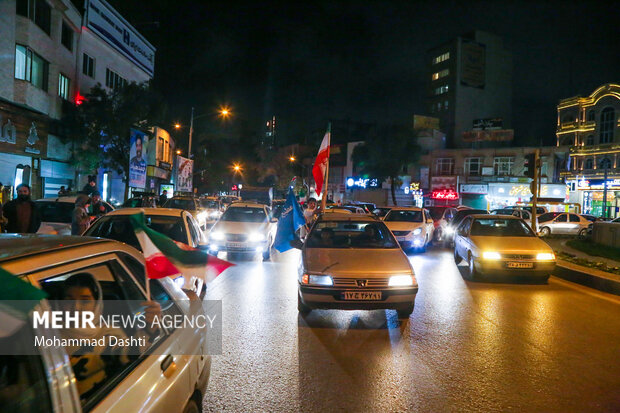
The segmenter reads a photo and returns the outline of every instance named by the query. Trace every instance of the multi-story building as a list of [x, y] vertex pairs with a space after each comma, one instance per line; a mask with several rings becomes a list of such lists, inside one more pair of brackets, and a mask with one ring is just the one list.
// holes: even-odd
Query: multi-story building
[[539, 149], [541, 162], [541, 188], [540, 197], [543, 201], [553, 203], [565, 203], [568, 198], [567, 186], [561, 182], [559, 172], [564, 164], [568, 147], [512, 147], [508, 148], [452, 149], [435, 150], [423, 156], [415, 170], [410, 171], [413, 183], [424, 191], [426, 205], [465, 205], [478, 208], [491, 209], [515, 205], [521, 202], [529, 202], [532, 195], [530, 191], [531, 178], [525, 176], [526, 162], [525, 156]]
[[2, 0], [0, 4], [0, 93], [0, 183], [15, 188], [20, 182], [31, 184], [34, 197], [56, 194], [61, 185], [70, 186], [74, 183], [74, 170], [68, 163], [72, 148], [62, 142], [62, 128], [60, 121], [65, 105], [74, 103], [76, 79], [76, 60], [81, 17], [78, 11], [69, 0]]
[[471, 147], [475, 143], [479, 146], [490, 146], [500, 142], [512, 140], [512, 54], [503, 48], [502, 39], [492, 34], [481, 31], [474, 31], [429, 50], [429, 58], [427, 78], [427, 97], [428, 109], [431, 115], [440, 119], [442, 131], [446, 133], [449, 147]]
[[600, 86], [587, 97], [578, 96], [561, 100], [557, 108], [557, 145], [570, 145], [570, 161], [562, 174], [573, 190], [571, 194], [571, 201], [581, 204], [584, 211], [597, 215], [603, 215], [605, 206], [607, 216], [615, 217], [619, 215], [620, 196], [620, 85], [611, 83]]

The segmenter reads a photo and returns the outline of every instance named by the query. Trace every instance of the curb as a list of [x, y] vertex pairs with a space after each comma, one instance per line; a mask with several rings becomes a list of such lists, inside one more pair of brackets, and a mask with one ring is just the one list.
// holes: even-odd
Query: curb
[[620, 276], [616, 276], [602, 271], [578, 265], [558, 259], [553, 275], [559, 278], [608, 293], [620, 296]]

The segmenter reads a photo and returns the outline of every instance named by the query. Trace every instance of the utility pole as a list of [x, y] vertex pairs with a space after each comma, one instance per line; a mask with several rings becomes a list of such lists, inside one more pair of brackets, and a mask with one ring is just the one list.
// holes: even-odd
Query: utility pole
[[603, 207], [602, 216], [603, 218], [607, 218], [607, 191], [608, 169], [606, 161], [605, 163], [604, 177], [603, 188]]
[[532, 211], [531, 215], [532, 229], [537, 234], [537, 204], [538, 184], [538, 180], [540, 173], [539, 169], [540, 167], [540, 162], [539, 158], [540, 154], [540, 150], [536, 148], [534, 155], [534, 175], [530, 187], [532, 195]]
[[188, 152], [188, 158], [191, 159], [192, 143], [193, 130], [194, 112], [194, 107], [192, 107], [191, 113], [190, 128], [189, 133]]

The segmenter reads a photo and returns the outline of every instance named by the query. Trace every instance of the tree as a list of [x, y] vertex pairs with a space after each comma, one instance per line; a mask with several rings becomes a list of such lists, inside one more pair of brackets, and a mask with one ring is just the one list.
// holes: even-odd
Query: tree
[[[81, 171], [94, 172], [99, 168], [111, 169], [116, 171], [124, 177], [126, 183], [129, 175], [130, 128], [135, 128], [145, 130], [162, 118], [165, 107], [161, 98], [148, 83], [140, 84], [133, 82], [116, 91], [107, 91], [98, 84], [92, 88], [85, 102], [69, 111], [64, 120], [68, 128], [68, 139], [74, 142], [74, 153], [71, 162]], [[127, 196], [128, 186], [126, 186], [125, 197]]]
[[382, 181], [390, 179], [392, 202], [396, 205], [395, 187], [398, 176], [403, 174], [403, 169], [418, 160], [420, 155], [420, 149], [416, 142], [416, 137], [413, 131], [403, 126], [393, 125], [389, 126], [376, 127], [369, 133], [365, 142], [355, 147], [352, 156], [355, 167], [363, 174], [367, 174]]

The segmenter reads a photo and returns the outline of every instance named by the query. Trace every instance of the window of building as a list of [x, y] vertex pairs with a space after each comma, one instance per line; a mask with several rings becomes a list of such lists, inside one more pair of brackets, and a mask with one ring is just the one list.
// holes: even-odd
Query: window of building
[[494, 172], [496, 176], [511, 175], [512, 173], [512, 169], [514, 162], [514, 157], [495, 157], [494, 160]]
[[608, 143], [613, 141], [614, 128], [615, 118], [615, 112], [612, 107], [608, 107], [602, 110], [600, 117], [599, 130], [599, 143]]
[[575, 121], [574, 116], [570, 114], [565, 114], [562, 119], [562, 123], [571, 123]]
[[449, 92], [448, 91], [449, 87], [448, 85], [443, 85], [435, 89], [434, 92], [435, 95], [438, 95]]
[[447, 110], [449, 106], [449, 102], [447, 99], [444, 103], [444, 109]]
[[33, 84], [33, 85], [46, 91], [48, 86], [48, 76], [49, 66], [48, 62], [34, 52], [28, 47], [20, 45], [16, 45], [15, 60], [15, 78], [27, 81]]
[[587, 112], [587, 121], [594, 121], [595, 119], [595, 113], [594, 109], [592, 109]]
[[453, 173], [454, 163], [454, 159], [450, 158], [438, 158], [436, 161], [436, 171], [437, 175], [452, 175]]
[[50, 36], [51, 18], [51, 8], [45, 0], [17, 0], [16, 9], [17, 14], [29, 18], [46, 33]]
[[440, 79], [449, 75], [449, 69], [445, 69], [438, 72], [433, 73], [432, 76], [432, 81]]
[[58, 95], [62, 98], [66, 100], [69, 100], [70, 94], [70, 79], [61, 73], [59, 74], [58, 91]]
[[95, 72], [95, 60], [91, 57], [84, 53], [83, 56], [83, 74], [84, 74], [92, 78], [94, 78]]
[[594, 135], [588, 135], [586, 139], [586, 145], [594, 145]]
[[165, 143], [164, 138], [160, 137], [158, 137], [158, 144], [157, 153], [159, 156], [160, 160], [166, 161], [165, 152]]
[[107, 68], [106, 71], [106, 86], [114, 90], [118, 90], [123, 88], [126, 84], [126, 80], [119, 75], [115, 72]]
[[61, 44], [71, 51], [73, 50], [73, 31], [69, 25], [63, 20], [62, 24], [61, 39]]
[[585, 160], [585, 169], [593, 169], [593, 159], [589, 158]]
[[479, 176], [481, 172], [482, 162], [481, 163], [481, 158], [475, 157], [477, 158], [467, 158], [465, 159], [464, 168], [465, 174], [468, 176]]
[[599, 163], [599, 168], [602, 169], [608, 169], [612, 167], [612, 163], [610, 159], [606, 157], [603, 157]]
[[433, 60], [433, 64], [437, 64], [450, 59], [450, 54], [451, 53], [447, 52], [435, 57]]

